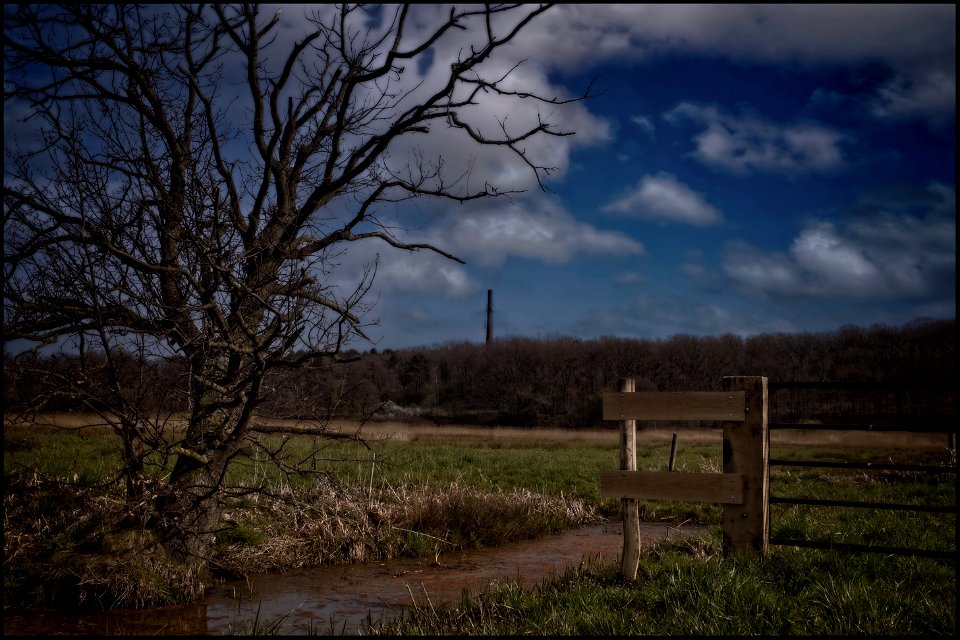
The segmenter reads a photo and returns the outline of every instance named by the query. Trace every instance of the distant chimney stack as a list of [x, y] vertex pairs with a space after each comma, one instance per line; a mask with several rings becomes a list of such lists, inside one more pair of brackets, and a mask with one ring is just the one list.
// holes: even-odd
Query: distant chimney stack
[[493, 330], [492, 326], [493, 312], [492, 289], [488, 289], [487, 301], [486, 324], [486, 344], [489, 345], [493, 342]]

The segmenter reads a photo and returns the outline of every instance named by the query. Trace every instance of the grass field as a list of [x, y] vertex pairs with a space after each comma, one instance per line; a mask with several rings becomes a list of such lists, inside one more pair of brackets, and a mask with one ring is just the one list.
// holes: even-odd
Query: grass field
[[[286, 502], [247, 498], [230, 504], [231, 527], [221, 533], [215, 565], [227, 575], [407, 555], [429, 556], [456, 547], [489, 546], [619, 516], [619, 500], [599, 499], [599, 470], [618, 468], [618, 431], [485, 428], [379, 423], [362, 427], [370, 446], [293, 437], [284, 447], [293, 460], [312, 454], [313, 469], [329, 480], [325, 485], [307, 477], [288, 485], [264, 460], [246, 459], [231, 480], [288, 491]], [[664, 543], [642, 557], [638, 581], [625, 584], [615, 565], [584, 565], [532, 591], [506, 584], [448, 609], [419, 610], [370, 632], [385, 634], [767, 635], [956, 635], [956, 563], [923, 558], [774, 547], [764, 560], [722, 557], [719, 505], [641, 501], [641, 518], [648, 521], [691, 521], [712, 526], [707, 539]], [[5, 500], [5, 599], [30, 600], [45, 559], [81, 543], [84, 518], [95, 519], [110, 497], [110, 490], [79, 487], [107, 481], [119, 465], [108, 428], [85, 428], [82, 416], [50, 416], [47, 426], [5, 424], [4, 473], [9, 490]], [[772, 532], [789, 537], [946, 550], [955, 549], [956, 515], [772, 505]], [[956, 504], [956, 475], [817, 468], [774, 467], [771, 472], [772, 495], [918, 504]], [[774, 458], [871, 461], [940, 465], [956, 464], [942, 436], [806, 432], [771, 434]], [[720, 471], [721, 443], [718, 431], [679, 429], [677, 471]], [[672, 430], [639, 430], [638, 469], [666, 470]], [[353, 433], [359, 426], [347, 422], [338, 428]], [[66, 522], [72, 512], [80, 522]]]

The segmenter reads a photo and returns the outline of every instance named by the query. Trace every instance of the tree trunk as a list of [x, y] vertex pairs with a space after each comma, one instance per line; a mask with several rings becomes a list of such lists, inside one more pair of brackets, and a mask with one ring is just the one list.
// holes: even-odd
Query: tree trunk
[[185, 601], [192, 601], [203, 596], [204, 591], [212, 582], [209, 566], [218, 530], [221, 525], [222, 508], [220, 490], [222, 459], [220, 448], [227, 430], [236, 417], [215, 406], [218, 399], [215, 394], [202, 392], [195, 395], [194, 413], [185, 438], [179, 447], [172, 449], [179, 455], [170, 476], [166, 494], [158, 503], [159, 522], [165, 549], [178, 574], [182, 574], [182, 583], [175, 587]]
[[[170, 493], [160, 506], [160, 518], [161, 538], [174, 570], [180, 576], [180, 584], [174, 585], [178, 591], [178, 599], [189, 602], [202, 597], [206, 588], [213, 583], [209, 565], [215, 541], [216, 532], [220, 526], [222, 508], [218, 494], [218, 478], [209, 465], [196, 464], [195, 468], [172, 475]], [[181, 467], [181, 462], [187, 457], [181, 455], [177, 467]]]

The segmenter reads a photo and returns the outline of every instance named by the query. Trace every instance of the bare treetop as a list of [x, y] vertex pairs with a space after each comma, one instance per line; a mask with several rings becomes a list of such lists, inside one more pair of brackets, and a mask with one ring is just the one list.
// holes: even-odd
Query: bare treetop
[[[358, 241], [377, 242], [411, 252], [427, 250], [458, 261], [440, 246], [403, 241], [382, 214], [384, 208], [409, 199], [430, 198], [460, 202], [508, 194], [515, 186], [471, 181], [470, 163], [447, 167], [450, 156], [464, 158], [463, 149], [492, 149], [530, 171], [539, 186], [552, 169], [528, 151], [528, 143], [545, 136], [566, 136], [535, 111], [534, 117], [493, 120], [479, 107], [491, 97], [551, 107], [571, 100], [539, 95], [512, 82], [517, 67], [495, 55], [549, 6], [493, 5], [472, 8], [320, 6], [301, 20], [288, 7], [263, 13], [257, 6], [5, 5], [4, 16], [5, 108], [27, 115], [23, 129], [5, 141], [4, 206], [4, 339], [71, 347], [80, 353], [77, 375], [45, 372], [50, 388], [64, 391], [106, 417], [121, 438], [129, 505], [177, 542], [170, 551], [202, 571], [210, 531], [216, 530], [226, 470], [252, 432], [268, 374], [322, 357], [341, 358], [345, 345], [362, 338], [376, 261], [347, 287], [337, 272], [344, 254]], [[155, 424], [144, 383], [131, 393], [130, 378], [149, 379], [145, 368], [157, 357], [181, 357], [189, 403], [188, 427], [174, 438]], [[145, 462], [152, 451], [174, 461], [163, 481], [147, 480]], [[427, 144], [438, 130], [458, 132], [462, 141], [455, 150]]]
[[[389, 158], [390, 146], [402, 137], [423, 136], [436, 127], [457, 128], [478, 145], [495, 145], [527, 164], [538, 180], [551, 169], [529, 160], [523, 143], [536, 135], [566, 135], [542, 121], [514, 132], [504, 122], [495, 136], [463, 114], [485, 92], [556, 103], [564, 101], [502, 87], [509, 74], [485, 79], [477, 69], [548, 6], [497, 5], [468, 11], [452, 8], [436, 26], [409, 37], [410, 7], [379, 8], [380, 30], [369, 27], [372, 17], [357, 6], [326, 7], [310, 16], [301, 40], [278, 43], [283, 8], [267, 18], [255, 6], [192, 8], [70, 5], [65, 7], [6, 8], [7, 101], [27, 101], [44, 143], [44, 153], [30, 156], [9, 147], [4, 199], [15, 221], [31, 217], [30, 231], [15, 224], [8, 281], [16, 285], [38, 257], [23, 234], [44, 237], [46, 252], [65, 243], [95, 254], [136, 281], [108, 282], [94, 269], [88, 282], [111, 313], [81, 301], [93, 295], [72, 295], [71, 316], [96, 316], [100, 324], [164, 337], [186, 351], [211, 330], [223, 333], [226, 345], [258, 352], [266, 335], [314, 334], [314, 345], [328, 352], [362, 329], [358, 314], [369, 277], [349, 292], [335, 292], [320, 283], [332, 257], [346, 243], [373, 238], [407, 250], [427, 249], [457, 259], [437, 246], [403, 243], [377, 217], [378, 204], [425, 196], [464, 201], [505, 193], [497, 184], [467, 187], [468, 166], [451, 175], [442, 157]], [[25, 287], [13, 286], [5, 320], [8, 336], [53, 339], [77, 332], [76, 320], [43, 312], [47, 305]], [[424, 81], [407, 82], [408, 62], [469, 31], [444, 82], [424, 93]]]

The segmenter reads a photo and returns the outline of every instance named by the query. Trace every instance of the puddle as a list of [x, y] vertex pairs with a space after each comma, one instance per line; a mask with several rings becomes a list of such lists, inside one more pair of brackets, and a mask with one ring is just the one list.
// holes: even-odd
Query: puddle
[[[4, 635], [16, 634], [127, 635], [227, 635], [250, 634], [257, 619], [261, 630], [270, 623], [283, 620], [273, 632], [283, 635], [332, 634], [364, 634], [369, 622], [396, 617], [410, 606], [435, 607], [443, 603], [459, 603], [465, 590], [474, 595], [496, 582], [518, 581], [528, 588], [561, 574], [567, 567], [591, 560], [618, 562], [622, 551], [622, 524], [608, 523], [487, 549], [440, 555], [438, 559], [403, 559], [275, 573], [251, 575], [248, 580], [230, 581], [215, 587], [197, 604], [135, 611], [80, 612], [46, 609], [4, 610]], [[677, 528], [664, 524], [641, 524], [641, 543], [705, 533], [705, 527], [688, 526]]]

